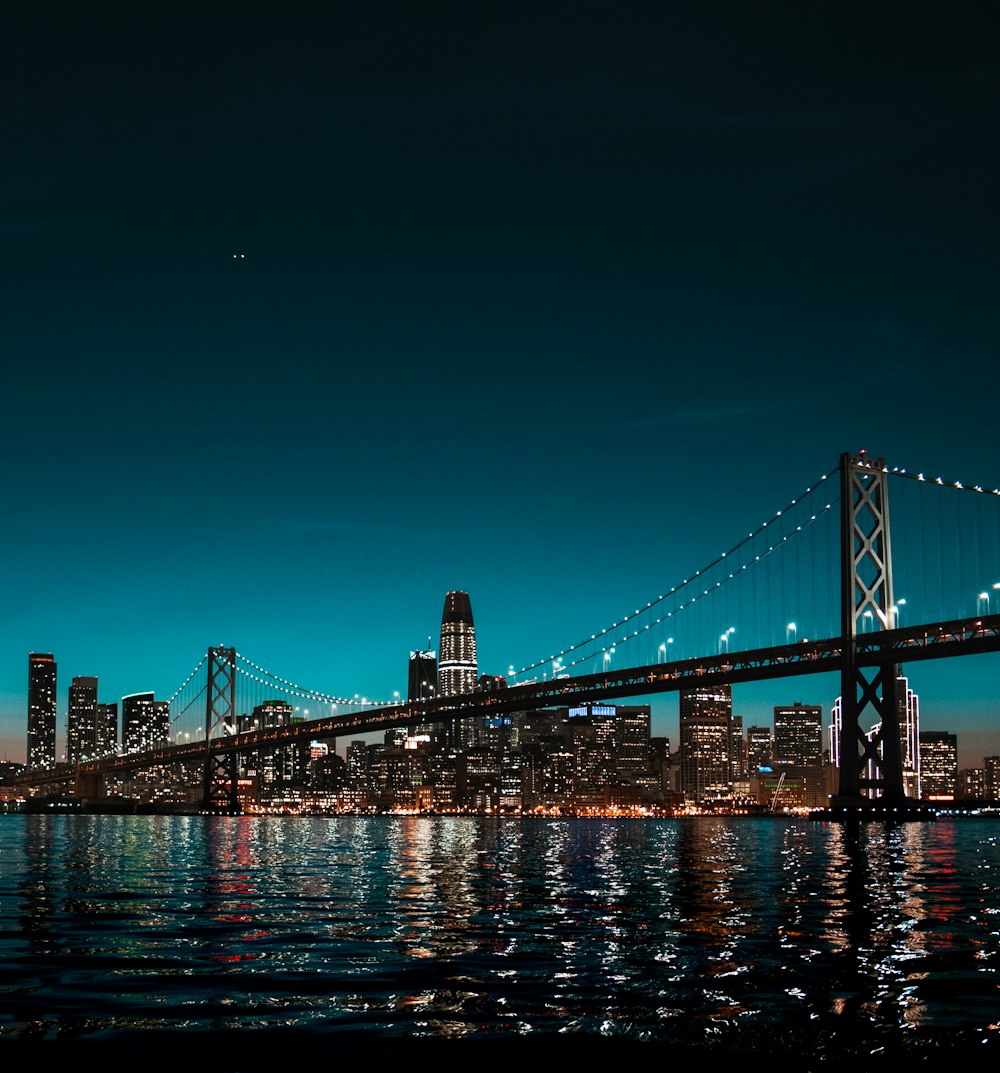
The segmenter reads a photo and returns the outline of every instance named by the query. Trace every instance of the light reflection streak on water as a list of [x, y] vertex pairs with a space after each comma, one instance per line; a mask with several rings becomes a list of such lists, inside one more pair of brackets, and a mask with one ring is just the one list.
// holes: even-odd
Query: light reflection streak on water
[[1000, 842], [987, 822], [912, 824], [889, 830], [877, 824], [853, 832], [839, 825], [714, 819], [654, 822], [401, 817], [280, 818], [54, 817], [6, 817], [0, 835], [0, 1035], [101, 1026], [361, 1026], [380, 1033], [457, 1036], [504, 1028], [517, 1032], [561, 1029], [646, 1039], [688, 1039], [740, 1030], [770, 1035], [775, 1025], [821, 1039], [849, 1024], [890, 1036], [928, 1027], [986, 1029], [996, 1019], [998, 947], [996, 887]]

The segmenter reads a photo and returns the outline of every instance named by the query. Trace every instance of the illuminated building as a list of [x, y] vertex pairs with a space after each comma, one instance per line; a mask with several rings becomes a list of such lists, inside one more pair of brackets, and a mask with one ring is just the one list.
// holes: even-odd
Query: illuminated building
[[408, 674], [407, 700], [412, 701], [419, 701], [432, 699], [436, 693], [438, 674], [436, 653], [432, 650], [416, 650], [410, 652]]
[[57, 665], [51, 654], [29, 653], [28, 709], [27, 724], [27, 763], [29, 768], [54, 766], [56, 756], [56, 711]]
[[772, 751], [771, 728], [755, 725], [747, 727], [747, 738], [748, 768], [749, 774], [754, 775], [762, 769], [770, 769], [772, 765]]
[[[411, 702], [429, 701], [436, 696], [437, 684], [437, 664], [436, 653], [431, 650], [415, 650], [410, 652], [408, 671], [407, 700]], [[384, 744], [391, 748], [413, 748], [430, 743], [433, 739], [435, 727], [429, 724], [389, 728], [384, 733]]]
[[[453, 591], [446, 594], [442, 617], [439, 651], [438, 676], [438, 697], [450, 697], [472, 692], [475, 688], [478, 674], [475, 631], [470, 599], [466, 591]], [[451, 720], [448, 725], [448, 736], [450, 747], [463, 748], [471, 744], [473, 729], [468, 720]]]
[[774, 775], [785, 779], [777, 799], [780, 804], [813, 807], [822, 807], [828, 803], [828, 790], [823, 760], [823, 711], [821, 706], [804, 705], [798, 702], [791, 706], [778, 706], [774, 708], [774, 733], [772, 749]]
[[113, 754], [117, 751], [118, 741], [118, 703], [98, 703], [96, 718], [96, 756], [105, 756]]
[[715, 687], [685, 689], [680, 691], [680, 755], [679, 788], [688, 800], [700, 805], [728, 801], [731, 797], [731, 768], [730, 763], [732, 702], [730, 685], [723, 684]]
[[153, 693], [142, 693], [122, 697], [122, 741], [124, 752], [129, 753], [146, 751], [162, 747], [168, 742], [169, 732], [169, 701], [156, 701]]
[[820, 764], [822, 760], [823, 744], [822, 707], [805, 705], [798, 702], [791, 706], [774, 706], [773, 759], [776, 765], [806, 766]]
[[984, 783], [984, 789], [987, 801], [1000, 801], [1000, 756], [995, 755], [983, 757]]
[[903, 787], [905, 795], [918, 800], [921, 795], [920, 783], [921, 773], [920, 761], [919, 700], [917, 694], [909, 688], [907, 678], [898, 673], [897, 680], [898, 713], [900, 732], [901, 758], [903, 767]]
[[[266, 803], [280, 797], [290, 789], [301, 789], [307, 781], [310, 749], [306, 744], [294, 743], [277, 748], [256, 750], [252, 756], [246, 756], [245, 771], [248, 777], [258, 778], [262, 801]], [[238, 719], [239, 732], [263, 730], [288, 726], [304, 720], [304, 715], [296, 715], [295, 710], [289, 702], [281, 699], [272, 699], [254, 706], [250, 718], [243, 716]]]
[[97, 742], [98, 730], [97, 726], [98, 688], [97, 677], [74, 676], [69, 689], [68, 702], [67, 733], [67, 759], [72, 763], [94, 758], [99, 755]]
[[958, 764], [957, 736], [948, 732], [921, 731], [919, 735], [920, 768], [921, 776], [921, 796], [923, 800], [934, 801], [951, 801], [955, 798]]

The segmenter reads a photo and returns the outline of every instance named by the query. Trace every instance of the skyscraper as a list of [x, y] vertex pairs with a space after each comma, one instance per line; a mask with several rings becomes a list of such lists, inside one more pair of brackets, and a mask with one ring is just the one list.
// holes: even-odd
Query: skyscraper
[[921, 799], [932, 801], [947, 801], [954, 800], [956, 789], [958, 763], [957, 736], [948, 732], [920, 731], [919, 736]]
[[731, 685], [723, 684], [715, 687], [682, 689], [679, 696], [680, 719], [680, 789], [688, 799], [698, 804], [712, 804], [731, 798], [731, 714], [732, 708]]
[[791, 706], [778, 706], [774, 707], [774, 734], [773, 755], [775, 764], [795, 766], [817, 765], [822, 762], [823, 742], [823, 712], [820, 706], [804, 705], [798, 702]]
[[67, 759], [72, 763], [94, 758], [99, 755], [97, 743], [98, 733], [97, 719], [98, 709], [98, 681], [97, 677], [74, 676], [69, 689], [67, 727]]
[[56, 756], [56, 712], [57, 666], [52, 655], [29, 653], [28, 709], [27, 722], [27, 763], [29, 768], [54, 766]]
[[[446, 594], [442, 617], [440, 637], [438, 672], [438, 697], [449, 697], [471, 692], [475, 689], [478, 675], [475, 632], [471, 603], [467, 591], [453, 591]], [[473, 729], [469, 720], [450, 721], [448, 737], [449, 745], [454, 748], [464, 748], [472, 743]]]
[[167, 742], [169, 734], [169, 701], [156, 701], [152, 692], [127, 696], [122, 698], [122, 740], [124, 751], [128, 753], [145, 751], [160, 747]]
[[431, 699], [435, 695], [437, 687], [437, 662], [436, 653], [432, 650], [416, 650], [410, 652], [409, 662], [407, 700], [418, 701]]
[[446, 594], [441, 624], [438, 672], [438, 696], [453, 696], [470, 692], [475, 689], [478, 673], [475, 632], [470, 599], [467, 592], [459, 591]]

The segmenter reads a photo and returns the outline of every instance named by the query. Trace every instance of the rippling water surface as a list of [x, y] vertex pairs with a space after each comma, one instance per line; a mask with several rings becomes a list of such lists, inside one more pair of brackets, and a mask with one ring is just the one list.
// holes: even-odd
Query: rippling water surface
[[851, 829], [839, 824], [712, 818], [654, 821], [519, 820], [512, 818], [276, 818], [9, 816], [0, 818], [0, 1039], [174, 1040], [189, 1033], [233, 1030], [261, 1042], [292, 1029], [291, 1039], [392, 1041], [564, 1037], [783, 1054], [890, 1054], [962, 1046], [997, 1053], [1000, 1016], [1000, 823], [973, 819]]

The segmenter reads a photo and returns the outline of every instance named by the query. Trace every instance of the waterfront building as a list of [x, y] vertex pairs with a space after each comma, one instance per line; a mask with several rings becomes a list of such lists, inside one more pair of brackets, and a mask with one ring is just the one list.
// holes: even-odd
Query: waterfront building
[[986, 799], [994, 802], [1000, 800], [1000, 756], [995, 755], [983, 757], [984, 785]]
[[730, 733], [730, 778], [733, 783], [746, 781], [747, 776], [747, 746], [743, 731], [743, 717], [734, 715], [731, 720]]
[[72, 763], [92, 759], [101, 754], [98, 751], [98, 721], [97, 717], [98, 699], [98, 681], [97, 677], [74, 676], [69, 689], [68, 700], [67, 729], [67, 760]]
[[919, 799], [921, 795], [920, 781], [921, 777], [919, 736], [919, 699], [916, 693], [910, 688], [906, 677], [897, 673], [897, 697], [904, 793], [909, 797]]
[[730, 685], [723, 684], [712, 687], [697, 687], [681, 690], [679, 699], [680, 719], [680, 758], [679, 789], [689, 801], [699, 805], [714, 805], [731, 799], [731, 767], [730, 762], [732, 702]]
[[103, 756], [111, 755], [117, 752], [118, 742], [118, 703], [105, 703], [99, 702], [96, 707], [96, 756]]
[[[437, 686], [437, 662], [436, 651], [428, 650], [412, 650], [409, 655], [407, 686], [407, 701], [412, 702], [430, 701], [436, 696]], [[385, 732], [384, 743], [388, 748], [413, 748], [431, 743], [435, 737], [435, 726], [431, 724], [420, 724], [411, 726], [391, 728]]]
[[791, 706], [776, 706], [773, 710], [774, 725], [773, 758], [775, 765], [802, 766], [814, 766], [822, 762], [823, 743], [822, 710], [821, 706], [803, 705], [800, 701]]
[[983, 768], [972, 768], [970, 769], [963, 769], [958, 772], [956, 791], [957, 800], [976, 801], [986, 801], [985, 773]]
[[831, 721], [828, 728], [830, 761], [836, 767], [840, 767], [840, 744], [842, 733], [842, 697], [837, 697], [832, 707], [831, 714]]
[[931, 801], [950, 801], [955, 799], [958, 763], [957, 736], [948, 732], [930, 731], [921, 731], [919, 736], [921, 799]]
[[747, 750], [748, 758], [747, 765], [750, 776], [754, 776], [763, 769], [770, 769], [772, 765], [772, 751], [771, 728], [764, 726], [754, 725], [747, 728]]
[[[292, 790], [301, 790], [307, 784], [310, 758], [310, 745], [294, 743], [277, 748], [255, 750], [252, 754], [247, 754], [243, 762], [243, 773], [249, 778], [257, 779], [262, 803], [272, 803]], [[237, 729], [240, 733], [290, 726], [294, 723], [303, 721], [305, 716], [297, 713], [290, 703], [282, 699], [272, 699], [254, 706], [250, 715], [237, 717]]]
[[[475, 630], [470, 598], [466, 591], [447, 592], [442, 615], [439, 651], [437, 695], [441, 697], [450, 697], [472, 692], [476, 686], [478, 671]], [[450, 747], [462, 749], [472, 744], [473, 728], [468, 720], [452, 720], [447, 723], [447, 739]]]
[[169, 733], [169, 702], [156, 700], [153, 693], [141, 693], [122, 697], [122, 742], [124, 752], [129, 753], [146, 751], [162, 747], [168, 743]]
[[29, 666], [27, 730], [27, 763], [29, 768], [54, 766], [56, 758], [56, 723], [57, 665], [52, 654], [29, 653]]

